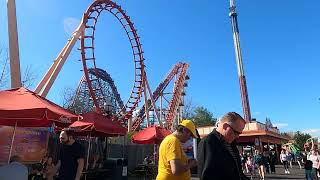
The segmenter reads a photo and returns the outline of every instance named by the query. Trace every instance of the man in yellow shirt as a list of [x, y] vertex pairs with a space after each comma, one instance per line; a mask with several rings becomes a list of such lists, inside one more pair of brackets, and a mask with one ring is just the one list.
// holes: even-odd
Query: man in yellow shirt
[[197, 161], [193, 159], [192, 160], [188, 160], [186, 155], [183, 150], [181, 143], [184, 143], [192, 136], [197, 139], [196, 129], [194, 123], [190, 120], [183, 120], [176, 129], [176, 131], [169, 135], [164, 139], [160, 145], [159, 150], [159, 155], [158, 174], [156, 180], [190, 180], [191, 178], [190, 168], [197, 166]]

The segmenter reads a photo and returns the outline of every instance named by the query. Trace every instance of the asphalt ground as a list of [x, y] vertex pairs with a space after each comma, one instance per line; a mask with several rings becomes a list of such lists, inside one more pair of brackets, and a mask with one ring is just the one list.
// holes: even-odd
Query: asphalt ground
[[[299, 167], [300, 166], [295, 165], [291, 168], [289, 168], [290, 174], [285, 174], [284, 169], [282, 165], [276, 165], [276, 173], [274, 174], [265, 174], [265, 180], [300, 180], [305, 179], [304, 171], [303, 167], [301, 170]], [[127, 179], [132, 180], [151, 180], [154, 178], [148, 177], [130, 177]], [[260, 180], [257, 169], [255, 173], [255, 175], [251, 178], [254, 180]], [[193, 177], [192, 176], [191, 180], [199, 180], [199, 178]], [[247, 174], [246, 174], [249, 178], [251, 176]], [[212, 179], [214, 180], [214, 176]]]
[[[285, 168], [281, 165], [276, 165], [276, 172], [275, 174], [271, 174], [265, 173], [265, 180], [300, 180], [305, 179], [305, 176], [303, 166], [301, 170], [299, 167], [300, 166], [295, 165], [291, 168], [289, 168], [290, 174], [285, 174], [284, 169]], [[259, 177], [258, 170], [256, 170], [255, 173], [252, 178], [253, 180], [257, 180], [261, 179]], [[199, 178], [192, 178], [192, 180], [199, 180]], [[249, 177], [250, 177], [250, 174], [245, 174]]]
[[[301, 170], [298, 165], [293, 165], [293, 167], [291, 168], [289, 168], [290, 174], [285, 174], [284, 169], [285, 168], [281, 165], [276, 165], [276, 172], [275, 174], [271, 174], [265, 173], [265, 180], [270, 179], [268, 180], [273, 180], [281, 179], [286, 180], [284, 179], [291, 180], [298, 180], [305, 179], [305, 176], [303, 166]], [[255, 179], [259, 179], [258, 171], [256, 169], [256, 175], [252, 178]], [[248, 177], [250, 177], [249, 174]]]

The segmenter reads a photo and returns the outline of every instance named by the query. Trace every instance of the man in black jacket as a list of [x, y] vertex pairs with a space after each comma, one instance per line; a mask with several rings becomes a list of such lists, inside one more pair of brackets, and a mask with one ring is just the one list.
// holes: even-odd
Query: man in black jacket
[[234, 112], [229, 112], [221, 118], [217, 127], [207, 137], [203, 138], [199, 144], [198, 151], [198, 174], [201, 180], [247, 180], [248, 178], [243, 174], [239, 152], [234, 142], [235, 138], [236, 140], [242, 132], [244, 128], [245, 124], [245, 120], [238, 114]]

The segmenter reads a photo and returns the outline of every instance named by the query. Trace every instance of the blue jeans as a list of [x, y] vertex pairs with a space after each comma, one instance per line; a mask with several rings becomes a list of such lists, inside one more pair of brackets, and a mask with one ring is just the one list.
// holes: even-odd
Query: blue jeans
[[313, 174], [312, 170], [305, 170], [305, 174], [306, 180], [312, 180], [313, 178]]
[[317, 171], [316, 167], [315, 169], [314, 167], [312, 170], [312, 177], [316, 180], [318, 180]]

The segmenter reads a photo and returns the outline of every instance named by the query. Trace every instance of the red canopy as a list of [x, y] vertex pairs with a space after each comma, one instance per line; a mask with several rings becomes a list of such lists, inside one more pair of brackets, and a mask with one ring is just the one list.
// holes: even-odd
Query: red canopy
[[96, 112], [89, 112], [83, 115], [83, 120], [74, 122], [74, 123], [69, 126], [70, 128], [74, 128], [78, 130], [79, 131], [76, 131], [78, 135], [89, 135], [91, 132], [91, 136], [96, 136], [94, 137], [101, 136], [108, 136], [106, 137], [114, 136], [125, 135], [127, 131], [126, 128], [122, 127], [120, 124], [105, 116]]
[[0, 125], [14, 126], [17, 121], [17, 126], [24, 127], [40, 127], [49, 126], [53, 122], [59, 126], [69, 123], [69, 124], [77, 120], [78, 116], [74, 114], [54, 103], [48, 100], [25, 88], [21, 87], [21, 88], [12, 89], [8, 90], [0, 91]]
[[138, 144], [160, 144], [163, 139], [168, 135], [172, 133], [168, 130], [164, 128], [156, 126], [152, 126], [150, 127], [145, 129], [132, 136], [132, 142]]

